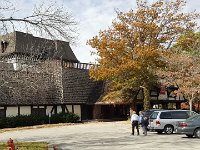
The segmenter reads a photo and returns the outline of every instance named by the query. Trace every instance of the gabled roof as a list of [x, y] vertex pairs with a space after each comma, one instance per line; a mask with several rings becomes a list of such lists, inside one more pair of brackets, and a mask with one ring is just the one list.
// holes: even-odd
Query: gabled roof
[[34, 37], [34, 36], [30, 34], [17, 31], [15, 31], [15, 32], [1, 36], [0, 37], [1, 46], [0, 51], [1, 49], [0, 57], [2, 56], [9, 55], [15, 53], [23, 54], [29, 56], [29, 55], [37, 57], [44, 57], [49, 58], [62, 59], [68, 61], [75, 62], [79, 62], [76, 57], [71, 48], [69, 45], [69, 42], [62, 41], [58, 40], [51, 40], [38, 37]]

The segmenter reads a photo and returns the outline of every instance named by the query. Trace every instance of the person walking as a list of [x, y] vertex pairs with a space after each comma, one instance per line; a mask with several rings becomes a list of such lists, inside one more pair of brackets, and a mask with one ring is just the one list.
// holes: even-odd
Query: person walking
[[137, 130], [137, 135], [139, 135], [139, 129], [138, 125], [139, 117], [136, 113], [137, 112], [133, 111], [131, 116], [132, 130], [132, 135], [134, 135], [134, 133], [135, 127]]
[[141, 110], [139, 113], [139, 124], [142, 126], [143, 132], [144, 135], [147, 136], [147, 132], [148, 120], [145, 116], [144, 118], [144, 114]]

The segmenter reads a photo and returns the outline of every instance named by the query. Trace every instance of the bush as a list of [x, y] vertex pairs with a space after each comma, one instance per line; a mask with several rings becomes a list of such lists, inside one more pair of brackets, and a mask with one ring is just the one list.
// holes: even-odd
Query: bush
[[51, 123], [73, 123], [77, 122], [80, 118], [78, 115], [71, 113], [58, 113], [60, 114], [56, 114], [52, 115], [50, 119]]
[[50, 118], [47, 116], [43, 116], [29, 115], [25, 115], [13, 116], [4, 118], [0, 118], [0, 128], [12, 128], [26, 126], [30, 126], [37, 125], [48, 124], [49, 122], [49, 118], [51, 124], [58, 123], [74, 123], [78, 121], [79, 120], [79, 116], [75, 114], [71, 113], [61, 113], [57, 114], [53, 114]]

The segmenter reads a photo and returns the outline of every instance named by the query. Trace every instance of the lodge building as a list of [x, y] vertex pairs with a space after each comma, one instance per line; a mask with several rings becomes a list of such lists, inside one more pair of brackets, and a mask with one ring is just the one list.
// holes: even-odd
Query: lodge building
[[[1, 44], [0, 51], [0, 117], [4, 117], [20, 115], [31, 115], [29, 114], [45, 115], [63, 112], [72, 112], [78, 114], [82, 120], [99, 119], [126, 119], [129, 112], [130, 103], [118, 103], [100, 102], [101, 97], [104, 92], [104, 81], [95, 81], [89, 78], [89, 71], [91, 67], [96, 67], [93, 65], [79, 62], [72, 50], [68, 42], [56, 40], [52, 40], [36, 37], [30, 34], [14, 31], [16, 32], [1, 36], [0, 39]], [[175, 88], [171, 87], [163, 93], [160, 93], [160, 89], [152, 90], [151, 95], [151, 103], [152, 107], [169, 107], [170, 102], [174, 108], [174, 104], [178, 109], [181, 103], [185, 101], [182, 95], [171, 96], [169, 91]], [[136, 100], [134, 105], [136, 110], [138, 111], [142, 109], [143, 93], [141, 88], [136, 97]]]

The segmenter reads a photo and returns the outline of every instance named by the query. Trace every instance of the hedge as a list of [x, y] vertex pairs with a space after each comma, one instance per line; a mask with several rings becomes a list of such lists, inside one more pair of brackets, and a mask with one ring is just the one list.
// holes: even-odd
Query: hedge
[[4, 118], [0, 118], [0, 128], [12, 128], [25, 126], [29, 126], [38, 125], [47, 124], [52, 123], [50, 124], [61, 123], [77, 123], [80, 118], [79, 116], [73, 113], [60, 113], [58, 114], [53, 114], [49, 119], [49, 116], [43, 116], [29, 115], [25, 115], [13, 116]]

